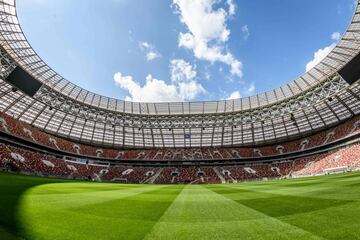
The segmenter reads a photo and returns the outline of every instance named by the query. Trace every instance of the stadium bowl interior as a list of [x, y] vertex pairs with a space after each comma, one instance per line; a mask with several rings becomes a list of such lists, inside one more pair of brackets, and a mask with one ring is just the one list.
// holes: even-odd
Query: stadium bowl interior
[[[357, 182], [359, 175], [355, 173], [314, 178], [313, 176], [360, 170], [360, 40], [360, 8], [359, 1], [351, 22], [335, 48], [314, 68], [295, 79], [275, 89], [249, 97], [229, 100], [194, 102], [171, 102], [153, 103], [131, 102], [99, 95], [82, 88], [65, 79], [48, 66], [32, 48], [24, 35], [17, 16], [15, 0], [0, 0], [0, 142], [0, 171], [0, 180], [0, 229], [0, 238], [19, 239], [62, 239], [70, 238], [87, 239], [116, 238], [121, 235], [131, 239], [170, 239], [176, 236], [180, 239], [195, 238], [239, 238], [231, 228], [241, 231], [245, 239], [252, 237], [245, 226], [252, 227], [251, 218], [260, 226], [258, 236], [275, 239], [341, 238], [359, 239], [360, 233], [356, 226], [359, 218], [347, 218], [353, 209], [359, 209]], [[346, 222], [351, 232], [327, 220], [331, 217], [338, 218], [340, 224]], [[315, 217], [327, 227], [317, 232], [317, 226], [309, 220]], [[235, 212], [247, 219], [244, 226], [237, 225]], [[205, 206], [214, 209], [214, 216], [202, 215]], [[108, 228], [97, 228], [96, 221], [103, 221]], [[115, 218], [114, 210], [124, 214], [122, 218]], [[244, 181], [257, 181], [251, 183], [227, 185]], [[183, 220], [176, 209], [184, 209]], [[143, 229], [133, 230], [138, 223]], [[63, 228], [55, 228], [60, 221]], [[219, 226], [210, 222], [219, 220]], [[208, 223], [206, 230], [201, 223]], [[304, 221], [297, 219], [299, 213]], [[175, 226], [178, 218], [180, 227]], [[223, 229], [223, 235], [216, 235]], [[241, 210], [235, 203], [241, 204]]]

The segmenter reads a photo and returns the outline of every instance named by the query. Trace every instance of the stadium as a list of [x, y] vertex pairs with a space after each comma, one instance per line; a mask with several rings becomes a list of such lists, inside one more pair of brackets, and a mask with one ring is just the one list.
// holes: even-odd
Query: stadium
[[359, 187], [360, 171], [360, 2], [356, 0], [356, 9], [345, 33], [327, 56], [309, 71], [279, 87], [259, 94], [230, 100], [169, 102], [136, 102], [107, 97], [87, 90], [67, 80], [45, 63], [30, 45], [20, 25], [15, 0], [0, 0], [0, 171], [0, 239], [360, 239], [360, 192]]

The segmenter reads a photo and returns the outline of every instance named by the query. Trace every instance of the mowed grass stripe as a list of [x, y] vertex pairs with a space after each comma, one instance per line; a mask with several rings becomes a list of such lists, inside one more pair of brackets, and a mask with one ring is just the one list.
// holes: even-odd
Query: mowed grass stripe
[[164, 214], [145, 239], [241, 239], [322, 239], [312, 234], [301, 229], [285, 223], [252, 209], [238, 203], [200, 185], [190, 185], [185, 187], [173, 203]]
[[289, 194], [287, 195], [281, 190], [281, 194], [273, 192], [268, 192], [245, 189], [235, 188], [229, 185], [226, 185], [215, 188], [210, 186], [209, 188], [218, 193], [224, 195], [224, 196], [241, 204], [261, 212], [271, 217], [277, 217], [321, 210], [335, 207], [353, 202], [355, 201], [350, 200], [332, 199], [316, 197]]
[[[325, 199], [332, 199], [356, 201], [360, 198], [360, 188], [352, 188], [360, 182], [360, 172], [353, 172], [355, 173], [350, 173], [335, 175], [329, 175], [318, 177], [313, 177], [276, 181], [263, 181], [237, 184], [223, 185], [229, 188], [241, 190], [241, 192], [248, 190], [253, 192], [255, 196], [250, 196], [250, 194], [242, 194], [238, 197], [253, 199], [254, 197], [259, 198], [267, 197], [268, 194], [275, 194], [287, 196], [288, 195]], [[265, 194], [259, 194], [259, 192], [263, 193]]]
[[[333, 187], [326, 187], [328, 194], [322, 194], [324, 191], [324, 187], [319, 185], [308, 186], [309, 190], [306, 194], [300, 190], [298, 195], [294, 195], [295, 190], [289, 191], [290, 195], [285, 195], [288, 188], [284, 189], [280, 186], [272, 186], [265, 192], [261, 189], [258, 193], [254, 189], [260, 189], [257, 183], [233, 185], [209, 186], [207, 187], [221, 194], [230, 199], [269, 216], [317, 235], [329, 239], [360, 239], [360, 231], [358, 227], [360, 224], [360, 213], [356, 211], [360, 209], [360, 205], [358, 201], [353, 200], [354, 195], [358, 194], [360, 189], [346, 188], [347, 185], [351, 185], [351, 181], [347, 181], [346, 185], [339, 181], [337, 175], [332, 178], [318, 178], [319, 181], [323, 180], [323, 185], [328, 185]], [[352, 198], [348, 199], [348, 195], [343, 195], [344, 189], [351, 192]], [[359, 174], [354, 175], [354, 181], [358, 181]], [[283, 181], [286, 186], [288, 181]]]
[[80, 182], [6, 174], [0, 173], [0, 239], [131, 239], [298, 239], [360, 239], [360, 172], [337, 175], [286, 180], [219, 185], [135, 185]]
[[164, 185], [151, 185], [153, 186], [145, 185], [122, 185], [97, 183], [80, 182], [76, 183], [55, 183], [42, 185], [29, 189], [25, 195], [30, 195], [32, 199], [27, 199], [27, 201], [32, 201], [40, 207], [44, 207], [48, 206], [52, 208], [57, 208], [62, 209], [78, 207], [95, 204], [106, 204], [106, 202], [128, 197], [164, 188]]
[[[87, 203], [75, 205], [79, 202], [74, 200], [73, 197], [78, 197], [78, 195], [69, 194], [68, 202], [65, 198], [62, 202], [47, 201], [47, 196], [43, 192], [42, 186], [31, 190], [24, 198], [19, 210], [20, 216], [23, 222], [23, 231], [28, 239], [133, 239], [142, 239], [162, 215], [180, 192], [182, 187], [178, 186], [143, 186], [142, 192], [132, 193], [126, 192], [132, 188], [119, 191], [113, 191], [114, 196], [111, 200], [94, 202], [90, 198], [96, 198], [105, 199], [100, 195], [109, 193], [109, 191], [97, 191], [98, 197], [91, 192]], [[60, 187], [68, 188], [67, 184], [45, 185], [45, 188]], [[38, 195], [36, 189], [41, 189], [42, 194]], [[48, 197], [54, 197], [51, 193]], [[41, 195], [43, 199], [39, 199]]]

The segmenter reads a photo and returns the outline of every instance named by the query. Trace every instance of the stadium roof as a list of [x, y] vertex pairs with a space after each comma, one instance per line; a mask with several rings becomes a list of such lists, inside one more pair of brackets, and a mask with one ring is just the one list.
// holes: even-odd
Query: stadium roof
[[[278, 141], [279, 142], [330, 127], [359, 113], [360, 107], [358, 103], [360, 94], [358, 79], [344, 79], [353, 74], [349, 73], [360, 51], [360, 7], [358, 2], [352, 21], [342, 38], [330, 54], [312, 69], [298, 78], [270, 91], [253, 96], [231, 100], [195, 102], [147, 103], [130, 102], [106, 97], [88, 91], [65, 79], [49, 67], [36, 53], [28, 42], [20, 26], [16, 11], [15, 0], [0, 0], [0, 39], [1, 51], [0, 110], [48, 132], [83, 142], [99, 145], [106, 145], [120, 147], [188, 147], [253, 145]], [[14, 92], [14, 87], [20, 90]], [[345, 71], [347, 77], [341, 73]]]

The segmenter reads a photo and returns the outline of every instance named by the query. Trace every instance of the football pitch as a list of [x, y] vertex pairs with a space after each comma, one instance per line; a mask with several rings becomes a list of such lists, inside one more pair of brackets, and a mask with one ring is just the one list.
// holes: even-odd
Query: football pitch
[[352, 173], [337, 175], [287, 180], [217, 185], [134, 185], [67, 181], [63, 180], [31, 177], [0, 173], [0, 239], [97, 239], [249, 239], [360, 239], [360, 173]]

